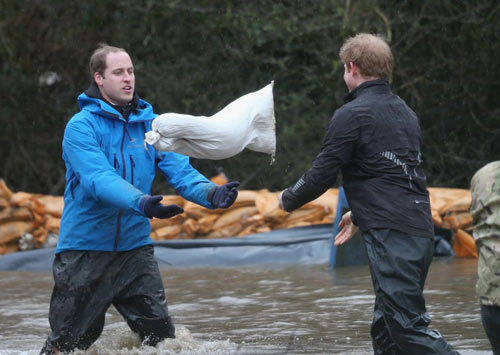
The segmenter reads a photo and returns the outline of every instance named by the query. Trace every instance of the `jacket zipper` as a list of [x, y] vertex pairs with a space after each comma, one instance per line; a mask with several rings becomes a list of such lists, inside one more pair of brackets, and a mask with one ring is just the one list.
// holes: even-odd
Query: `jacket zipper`
[[[122, 165], [122, 178], [126, 180], [126, 167], [124, 153], [124, 144], [125, 140], [126, 128], [127, 123], [123, 121], [123, 128], [121, 145], [120, 149]], [[114, 251], [117, 251], [119, 241], [121, 226], [122, 210], [119, 210], [117, 218], [117, 222], [115, 238], [114, 243]], [[116, 155], [115, 153], [115, 157], [116, 159]]]
[[414, 203], [419, 204], [423, 203], [424, 204], [431, 204], [427, 201], [419, 200], [414, 200]]

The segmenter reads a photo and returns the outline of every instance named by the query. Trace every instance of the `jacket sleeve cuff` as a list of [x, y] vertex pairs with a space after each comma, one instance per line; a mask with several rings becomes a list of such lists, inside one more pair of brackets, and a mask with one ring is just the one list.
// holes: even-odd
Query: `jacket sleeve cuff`
[[282, 201], [283, 207], [285, 211], [290, 212], [299, 208], [305, 204], [315, 199], [324, 193], [328, 189], [319, 187], [307, 182], [302, 176], [296, 184], [288, 188], [283, 192], [282, 197]]
[[356, 222], [355, 216], [352, 212], [351, 210], [351, 223], [356, 226], [358, 226], [358, 224]]
[[212, 199], [217, 187], [217, 186], [214, 185], [213, 188], [212, 186], [208, 192], [207, 196], [207, 200], [211, 205], [212, 203]]
[[148, 195], [145, 195], [140, 198], [138, 206], [139, 211], [145, 216], [147, 216], [144, 209], [145, 205], [146, 200], [147, 202]]

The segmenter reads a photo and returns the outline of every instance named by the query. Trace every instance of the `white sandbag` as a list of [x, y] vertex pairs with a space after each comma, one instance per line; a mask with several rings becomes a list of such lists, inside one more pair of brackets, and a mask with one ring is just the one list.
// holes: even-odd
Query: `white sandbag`
[[223, 109], [211, 117], [201, 116], [194, 116], [185, 114], [167, 113], [160, 115], [153, 120], [152, 130], [146, 133], [145, 142], [154, 146], [157, 150], [175, 152], [195, 158], [217, 160], [228, 158], [240, 153], [245, 148], [255, 151], [270, 154], [274, 157], [276, 144], [273, 93], [273, 82], [258, 91], [247, 94], [230, 103]]

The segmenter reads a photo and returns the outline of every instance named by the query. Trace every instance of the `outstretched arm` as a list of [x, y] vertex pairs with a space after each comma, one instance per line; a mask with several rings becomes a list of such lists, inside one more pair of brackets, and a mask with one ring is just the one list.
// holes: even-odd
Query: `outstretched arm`
[[290, 212], [299, 208], [306, 203], [315, 199], [321, 195], [334, 185], [337, 179], [337, 174], [339, 170], [351, 163], [360, 132], [358, 120], [352, 118], [350, 114], [341, 109], [339, 109], [331, 120], [322, 145], [320, 153], [316, 157], [310, 169], [304, 173], [300, 179], [292, 186], [288, 188], [280, 195], [281, 207], [283, 210]]

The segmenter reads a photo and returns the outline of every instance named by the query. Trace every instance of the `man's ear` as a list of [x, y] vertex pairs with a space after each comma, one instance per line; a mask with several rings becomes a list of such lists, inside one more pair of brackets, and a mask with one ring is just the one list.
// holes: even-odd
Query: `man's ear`
[[359, 72], [359, 70], [355, 63], [351, 62], [349, 62], [349, 66], [350, 70], [352, 76], [356, 76]]
[[95, 72], [94, 75], [94, 80], [95, 82], [98, 86], [102, 86], [103, 77], [100, 72]]

